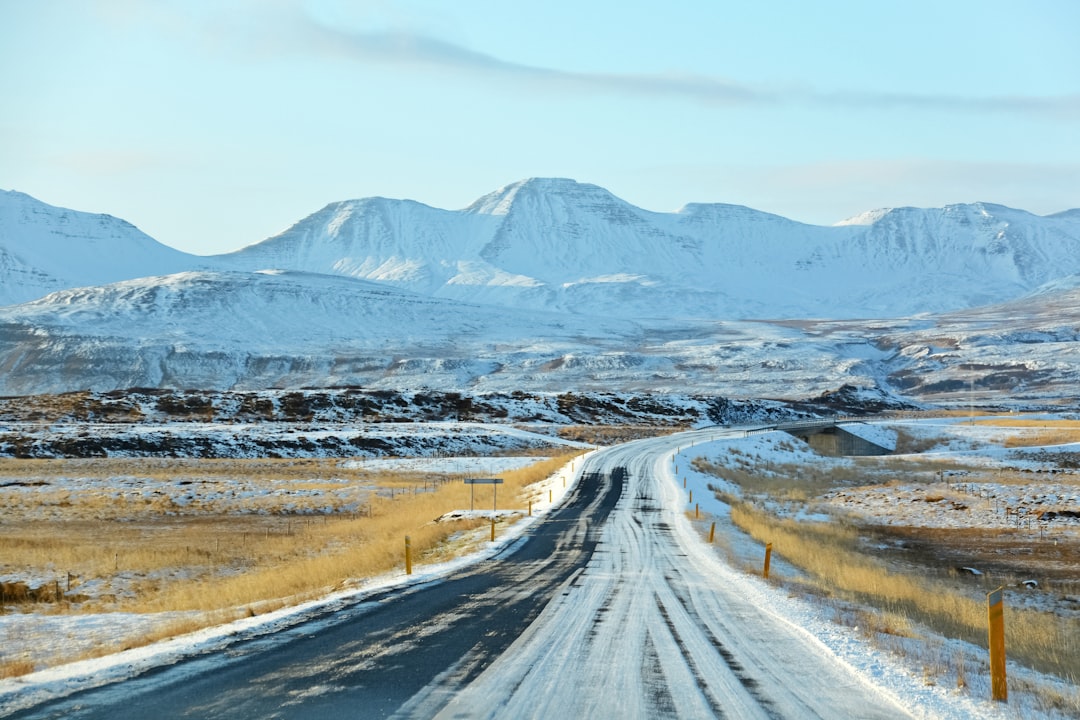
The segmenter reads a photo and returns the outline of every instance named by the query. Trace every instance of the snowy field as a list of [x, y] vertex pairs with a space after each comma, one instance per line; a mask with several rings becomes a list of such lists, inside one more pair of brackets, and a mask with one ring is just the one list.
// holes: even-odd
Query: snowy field
[[[710, 472], [702, 472], [692, 466], [694, 459], [705, 459], [736, 474], [750, 466], [758, 477], [778, 476], [796, 466], [809, 482], [815, 474], [866, 472], [859, 486], [828, 492], [796, 504], [758, 494], [754, 500], [769, 507], [773, 513], [807, 522], [855, 521], [863, 525], [905, 529], [917, 536], [923, 532], [961, 528], [966, 532], [986, 532], [985, 538], [1007, 531], [1025, 558], [1038, 543], [1053, 544], [1070, 563], [1067, 569], [1056, 568], [1059, 581], [1048, 591], [1035, 580], [1045, 568], [1031, 562], [1027, 583], [1010, 584], [1005, 591], [1007, 607], [1043, 610], [1080, 624], [1080, 520], [1072, 514], [1080, 509], [1080, 469], [1058, 467], [1060, 460], [1080, 459], [1080, 444], [1009, 447], [1009, 438], [1038, 433], [1040, 428], [1010, 428], [991, 424], [993, 419], [948, 418], [845, 426], [849, 431], [886, 446], [899, 434], [928, 447], [926, 452], [891, 457], [911, 461], [911, 473], [875, 470], [878, 458], [824, 458], [784, 433], [775, 432], [728, 439], [699, 438], [692, 447], [681, 447], [669, 460], [680, 486], [685, 486], [690, 514], [697, 509], [702, 519], [695, 524], [704, 535], [713, 518], [727, 557], [741, 567], [762, 567], [763, 545], [724, 521], [730, 517], [730, 507], [711, 492], [710, 487], [737, 497], [745, 495], [742, 487]], [[990, 697], [986, 650], [918, 627], [919, 640], [862, 637], [871, 646], [888, 645], [901, 655], [911, 671], [928, 672], [927, 683], [949, 686], [957, 664], [966, 675], [964, 692], [976, 698]], [[1064, 699], [1065, 709], [1045, 707], [1036, 689], [1024, 695], [1011, 691], [1009, 707], [1001, 709], [1000, 717], [1080, 717], [1080, 662], [1069, 683], [1009, 663], [1010, 684], [1045, 689]], [[862, 614], [848, 605], [818, 599], [814, 615], [857, 626]], [[969, 567], [972, 596], [979, 597], [1000, 584], [1005, 574]], [[772, 559], [773, 575], [799, 579], [803, 572], [774, 552]], [[927, 717], [947, 716], [943, 713], [927, 712]], [[1061, 419], [1047, 414], [1048, 424]]]
[[[989, 529], [1015, 526], [1015, 515], [994, 511], [995, 502], [1005, 507], [1026, 505], [1044, 511], [1079, 510], [1077, 475], [1053, 471], [1047, 453], [1076, 453], [1080, 448], [1074, 445], [1045, 448], [1006, 448], [1001, 427], [974, 425], [959, 419], [864, 426], [862, 433], [875, 442], [887, 442], [897, 431], [933, 444], [919, 459], [939, 459], [950, 464], [1027, 474], [1029, 481], [976, 484], [967, 476], [936, 477], [928, 469], [920, 482], [890, 484], [890, 480], [820, 498], [822, 505], [878, 522], [928, 527], [948, 527], [960, 517]], [[824, 648], [861, 672], [868, 682], [901, 699], [920, 718], [1061, 718], [1080, 712], [1080, 693], [1076, 686], [1009, 664], [1010, 679], [1032, 687], [1053, 687], [1060, 695], [1073, 698], [1071, 710], [1048, 710], [1033, 695], [1016, 692], [1005, 707], [985, 700], [990, 693], [982, 671], [984, 650], [958, 641], [921, 634], [923, 648], [897, 654], [884, 650], [856, 628], [837, 623], [837, 607], [794, 596], [783, 588], [742, 573], [732, 572], [725, 582], [745, 584], [745, 592], [818, 639]], [[576, 475], [568, 465], [542, 487], [532, 518], [522, 518], [493, 543], [478, 536], [478, 552], [438, 565], [420, 566], [410, 578], [401, 572], [356, 581], [347, 589], [310, 602], [121, 653], [42, 670], [19, 678], [0, 680], [0, 716], [34, 701], [132, 674], [206, 648], [223, 648], [236, 638], [269, 633], [293, 625], [320, 610], [382, 588], [436, 579], [470, 562], [489, 557], [516, 540], [573, 485]], [[683, 509], [698, 507], [703, 519], [715, 519], [735, 555], [754, 561], [761, 547], [724, 523], [730, 509], [710, 492], [709, 485], [737, 494], [740, 488], [690, 466], [696, 458], [749, 462], [765, 471], [793, 464], [850, 466], [852, 460], [822, 458], [782, 433], [717, 438], [700, 429], [686, 445], [671, 449], [669, 471], [660, 478], [694, 497]], [[58, 652], [124, 642], [176, 617], [120, 614], [70, 616], [20, 612], [0, 615], [0, 645], [8, 656], [51, 657]], [[427, 459], [358, 461], [365, 467], [448, 473], [487, 474], [501, 471], [517, 459]], [[926, 656], [968, 657], [968, 682], [961, 690], [928, 672]], [[1067, 517], [1054, 519], [1050, 528], [1064, 542], [1078, 542], [1080, 524]], [[989, 511], [960, 511], [954, 506], [966, 497], [991, 502]], [[773, 565], [778, 575], [798, 573], [779, 556]], [[1045, 526], [1033, 525], [1030, 533], [1048, 532]], [[702, 538], [702, 552], [711, 552]], [[1012, 596], [1025, 590], [1010, 589]]]

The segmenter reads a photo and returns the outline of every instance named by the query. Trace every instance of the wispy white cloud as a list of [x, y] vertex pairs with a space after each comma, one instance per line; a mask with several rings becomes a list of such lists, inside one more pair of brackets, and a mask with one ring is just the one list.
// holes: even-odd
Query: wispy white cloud
[[200, 46], [264, 57], [287, 54], [344, 58], [356, 62], [453, 73], [482, 80], [501, 79], [554, 92], [601, 92], [644, 97], [662, 97], [729, 106], [802, 105], [826, 109], [885, 111], [900, 109], [949, 113], [1005, 113], [1068, 121], [1080, 119], [1080, 94], [983, 96], [956, 94], [947, 95], [892, 92], [887, 88], [858, 91], [834, 92], [816, 89], [812, 78], [801, 85], [778, 87], [746, 84], [730, 78], [684, 73], [601, 73], [567, 70], [515, 62], [410, 28], [364, 31], [345, 24], [324, 21], [314, 15], [306, 4], [297, 0], [251, 0], [193, 8], [187, 3], [140, 3], [129, 0], [102, 0], [103, 16], [110, 21], [130, 26], [137, 19], [173, 33], [198, 34]]
[[753, 105], [791, 103], [846, 109], [889, 110], [899, 108], [953, 112], [989, 113], [1000, 112], [1075, 117], [1080, 115], [1080, 94], [1057, 96], [990, 96], [936, 95], [874, 91], [837, 93], [803, 89], [778, 90], [751, 86], [723, 78], [682, 74], [630, 74], [575, 72], [512, 62], [440, 39], [407, 31], [370, 33], [352, 32], [319, 24], [305, 15], [303, 32], [312, 42], [311, 49], [336, 52], [360, 61], [436, 67], [483, 75], [503, 75], [517, 80], [567, 88], [651, 96], [666, 96], [712, 103]]
[[772, 100], [767, 94], [725, 79], [687, 75], [660, 75], [574, 72], [513, 62], [432, 37], [404, 31], [371, 33], [348, 32], [309, 21], [304, 33], [314, 42], [310, 46], [324, 52], [339, 53], [359, 61], [391, 63], [402, 65], [425, 66], [474, 74], [480, 76], [495, 76], [557, 88], [648, 95], [680, 96], [715, 103], [758, 103]]
[[797, 103], [830, 108], [884, 110], [902, 108], [950, 112], [1035, 114], [1073, 118], [1080, 116], [1080, 94], [1056, 96], [979, 96], [897, 93], [881, 90], [858, 92], [822, 92], [811, 88], [777, 89], [751, 86], [726, 78], [684, 74], [630, 74], [577, 72], [518, 63], [473, 50], [432, 36], [408, 31], [364, 33], [322, 24], [305, 13], [293, 14], [293, 30], [307, 38], [310, 50], [335, 52], [359, 61], [435, 67], [482, 75], [500, 75], [519, 81], [542, 83], [555, 88], [576, 89], [648, 96], [666, 96], [710, 103], [751, 105]]
[[887, 110], [901, 108], [956, 112], [990, 113], [999, 112], [1050, 115], [1059, 115], [1063, 118], [1080, 116], [1080, 94], [1049, 96], [985, 96], [939, 95], [876, 91], [837, 93], [809, 92], [802, 97], [808, 102], [828, 106]]

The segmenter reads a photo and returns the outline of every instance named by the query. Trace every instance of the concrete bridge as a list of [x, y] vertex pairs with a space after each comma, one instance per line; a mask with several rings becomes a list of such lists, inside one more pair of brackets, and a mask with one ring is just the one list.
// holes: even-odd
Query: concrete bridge
[[845, 430], [841, 425], [850, 425], [862, 422], [867, 418], [857, 420], [846, 418], [833, 418], [786, 422], [755, 429], [750, 432], [783, 431], [804, 441], [819, 454], [831, 456], [860, 456], [889, 454], [893, 451]]

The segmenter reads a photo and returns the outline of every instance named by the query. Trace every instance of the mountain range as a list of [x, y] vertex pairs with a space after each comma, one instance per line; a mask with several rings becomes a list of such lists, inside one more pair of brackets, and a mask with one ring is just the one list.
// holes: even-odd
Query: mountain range
[[[963, 387], [1005, 388], [1023, 398], [1053, 396], [1072, 380], [1076, 287], [1080, 269], [1080, 210], [1042, 216], [987, 203], [872, 211], [830, 227], [808, 225], [740, 206], [693, 203], [672, 214], [639, 209], [596, 186], [558, 179], [532, 179], [509, 185], [458, 211], [442, 210], [411, 201], [373, 198], [332, 203], [273, 237], [225, 255], [194, 256], [163, 246], [121, 219], [55, 208], [17, 192], [0, 192], [0, 304], [0, 394], [134, 387], [241, 389], [345, 384], [503, 391], [520, 387], [545, 391], [711, 392], [748, 397], [800, 397], [854, 384], [880, 394], [938, 399]], [[1054, 344], [1052, 359], [1031, 352]]]

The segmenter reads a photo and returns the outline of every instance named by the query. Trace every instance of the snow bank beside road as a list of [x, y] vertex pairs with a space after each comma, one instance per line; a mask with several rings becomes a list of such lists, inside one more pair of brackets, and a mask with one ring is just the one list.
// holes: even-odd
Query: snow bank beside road
[[[414, 573], [408, 577], [403, 570], [359, 581], [357, 586], [313, 601], [203, 629], [176, 638], [95, 658], [59, 665], [14, 678], [0, 679], [0, 716], [79, 691], [121, 681], [160, 666], [178, 662], [184, 658], [218, 652], [235, 642], [280, 632], [304, 622], [315, 621], [341, 607], [356, 604], [375, 593], [415, 584], [434, 582], [470, 564], [499, 555], [519, 542], [530, 526], [563, 501], [578, 480], [582, 458], [576, 459], [536, 486], [533, 514], [499, 531], [495, 541], [481, 541], [481, 550], [453, 560], [432, 565], [414, 564]], [[20, 614], [0, 615], [0, 644], [7, 657], [49, 658], [129, 643], [140, 634], [153, 631], [178, 619], [176, 614], [136, 615], [125, 613], [55, 616]], [[488, 532], [486, 528], [475, 532], [481, 538]]]

